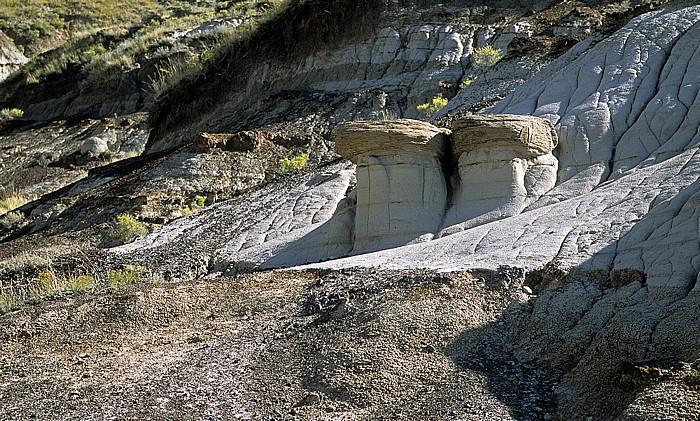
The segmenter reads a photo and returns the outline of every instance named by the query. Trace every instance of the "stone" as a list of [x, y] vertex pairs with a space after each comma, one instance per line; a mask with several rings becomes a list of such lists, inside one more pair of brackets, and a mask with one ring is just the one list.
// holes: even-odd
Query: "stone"
[[15, 70], [20, 66], [28, 62], [30, 60], [22, 54], [17, 48], [12, 40], [0, 30], [0, 80], [4, 80]]
[[513, 151], [525, 157], [534, 157], [549, 154], [557, 147], [557, 136], [551, 123], [546, 119], [525, 115], [503, 114], [478, 114], [464, 117], [453, 124], [453, 152], [456, 157], [460, 157], [464, 153], [480, 150], [504, 150]]
[[101, 137], [93, 136], [88, 138], [84, 141], [80, 147], [80, 155], [89, 155], [95, 157], [100, 155], [105, 152], [109, 149], [107, 140]]
[[469, 116], [455, 122], [453, 136], [453, 154], [458, 160], [459, 178], [453, 187], [454, 194], [453, 205], [447, 212], [441, 236], [454, 232], [456, 224], [462, 224], [459, 230], [518, 214], [554, 187], [556, 183], [558, 161], [551, 153], [557, 144], [557, 138], [552, 126], [547, 120], [531, 116], [486, 114]]
[[442, 163], [447, 155], [448, 140], [446, 131], [424, 122], [404, 119], [392, 121], [364, 121], [341, 124], [336, 130], [336, 151], [345, 158], [357, 163], [357, 200], [355, 214], [354, 252], [363, 252], [404, 245], [438, 229], [447, 204], [447, 187]]
[[339, 124], [335, 131], [335, 149], [338, 154], [354, 163], [358, 163], [360, 156], [367, 156], [384, 157], [402, 155], [412, 155], [444, 159], [448, 152], [448, 138], [449, 130], [438, 128], [429, 123], [417, 120], [407, 119], [398, 119], [387, 121], [356, 121]]

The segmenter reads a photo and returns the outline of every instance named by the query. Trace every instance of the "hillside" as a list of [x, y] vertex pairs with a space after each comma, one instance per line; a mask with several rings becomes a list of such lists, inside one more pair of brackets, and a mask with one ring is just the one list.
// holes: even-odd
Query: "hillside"
[[[140, 3], [115, 23], [138, 26], [122, 36], [102, 31], [35, 54], [0, 86], [1, 107], [8, 110], [0, 129], [1, 175], [7, 213], [0, 220], [0, 419], [52, 418], [341, 419], [693, 420], [700, 411], [700, 231], [698, 197], [700, 134], [700, 7], [692, 2], [631, 1], [539, 2], [456, 0], [447, 2], [314, 0], [273, 3], [245, 2]], [[64, 60], [67, 47], [82, 54], [105, 45], [104, 55], [89, 62]], [[163, 31], [142, 22], [146, 10], [164, 12]], [[92, 9], [94, 27], [115, 24], [106, 9]], [[164, 45], [167, 36], [170, 53], [181, 51], [181, 61], [151, 54]], [[58, 58], [68, 66], [33, 79]], [[106, 57], [133, 64], [97, 69]], [[247, 6], [257, 14], [226, 27]], [[20, 16], [23, 9], [7, 4], [6, 16]], [[178, 8], [189, 10], [182, 19], [172, 17]], [[211, 7], [223, 17], [211, 24]]]

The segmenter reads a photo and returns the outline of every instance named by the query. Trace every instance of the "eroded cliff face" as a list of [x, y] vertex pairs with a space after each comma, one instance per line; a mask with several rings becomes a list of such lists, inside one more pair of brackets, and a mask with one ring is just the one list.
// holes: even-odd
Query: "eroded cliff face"
[[[226, 62], [187, 88], [187, 93], [160, 101], [153, 112], [154, 129], [148, 147], [149, 151], [165, 150], [186, 142], [198, 131], [233, 131], [269, 124], [291, 117], [313, 121], [321, 115], [322, 124], [307, 127], [329, 138], [335, 124], [341, 121], [382, 117], [417, 117], [416, 106], [440, 94], [447, 98], [455, 96], [463, 79], [477, 79], [463, 96], [462, 105], [473, 106], [500, 99], [578, 41], [597, 30], [619, 26], [627, 13], [640, 12], [650, 5], [642, 1], [619, 5], [573, 2], [546, 8], [539, 4], [512, 2], [453, 1], [436, 5], [431, 3], [364, 1], [296, 9], [283, 26], [264, 28], [258, 36], [270, 40], [249, 53], [232, 51]], [[507, 58], [493, 68], [479, 69], [473, 64], [472, 51], [488, 45], [501, 49]], [[316, 102], [302, 111], [295, 110], [288, 102], [299, 103], [310, 97], [316, 98]], [[195, 109], [198, 119], [185, 118]]]
[[[669, 411], [682, 419], [694, 416], [680, 407], [674, 409], [668, 400], [679, 394], [692, 409], [697, 396], [682, 379], [700, 357], [697, 331], [699, 233], [697, 197], [698, 151], [696, 110], [698, 100], [697, 43], [700, 8], [694, 5], [645, 14], [595, 46], [583, 43], [489, 111], [534, 114], [551, 121], [560, 143], [553, 155], [559, 159], [556, 186], [515, 216], [477, 226], [468, 226], [432, 241], [313, 264], [312, 268], [349, 270], [357, 267], [408, 268], [446, 271], [486, 269], [505, 276], [506, 285], [525, 283], [535, 294], [512, 325], [514, 334], [507, 342], [514, 345], [513, 356], [521, 363], [538, 361], [557, 379], [556, 397], [559, 416], [565, 419], [588, 416], [612, 418], [622, 414], [629, 419], [642, 419], [655, 411]], [[256, 223], [255, 241], [246, 245], [234, 239], [246, 234], [241, 225], [253, 211], [250, 204], [234, 200], [209, 211], [228, 214], [228, 231], [219, 231], [209, 266], [232, 273], [259, 265], [263, 267], [300, 263], [312, 257], [303, 253], [311, 244], [317, 251], [328, 226], [319, 212], [313, 224], [297, 229], [276, 229], [268, 222]], [[339, 164], [320, 179], [299, 175], [297, 196], [288, 198], [272, 221], [294, 220], [294, 215], [305, 212], [297, 205], [324, 197], [325, 221], [334, 221], [334, 212], [351, 221], [354, 196], [345, 194], [353, 181], [329, 187], [352, 169]], [[171, 247], [163, 233], [130, 246], [124, 256], [146, 262]], [[258, 192], [259, 203], [279, 203], [278, 186], [271, 186]], [[662, 383], [649, 382], [644, 366], [668, 371]], [[182, 222], [165, 231], [183, 230], [177, 241], [186, 241], [192, 222]], [[274, 246], [266, 241], [262, 232], [275, 236]], [[678, 361], [675, 366], [659, 362], [670, 359]]]
[[5, 35], [4, 33], [0, 32], [0, 81], [6, 78], [14, 71], [22, 65], [28, 62], [28, 59], [19, 51], [10, 38]]

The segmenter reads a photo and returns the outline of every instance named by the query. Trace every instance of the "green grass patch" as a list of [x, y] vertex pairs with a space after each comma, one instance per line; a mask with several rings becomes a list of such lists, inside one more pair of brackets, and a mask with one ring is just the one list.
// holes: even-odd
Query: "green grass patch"
[[138, 283], [147, 276], [147, 270], [145, 267], [138, 265], [124, 265], [121, 269], [113, 270], [109, 270], [107, 276], [109, 284], [111, 287], [115, 288], [134, 285]]
[[70, 293], [90, 291], [96, 287], [96, 279], [92, 276], [81, 274], [65, 274], [55, 271], [52, 259], [32, 254], [21, 254], [0, 266], [0, 313], [14, 310], [27, 303], [36, 302]]

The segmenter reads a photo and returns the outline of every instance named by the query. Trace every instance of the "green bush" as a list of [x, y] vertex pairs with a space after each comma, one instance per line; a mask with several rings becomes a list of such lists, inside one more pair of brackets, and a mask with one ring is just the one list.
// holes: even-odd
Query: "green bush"
[[125, 244], [130, 242], [141, 236], [145, 235], [148, 231], [146, 227], [132, 215], [126, 214], [117, 216], [111, 232], [109, 234], [109, 238], [120, 244]]
[[431, 102], [422, 104], [417, 106], [416, 108], [418, 112], [428, 117], [431, 117], [435, 114], [441, 109], [447, 105], [448, 99], [442, 97], [442, 94], [438, 94], [436, 97], [432, 98]]
[[472, 62], [474, 67], [479, 69], [488, 68], [494, 66], [497, 62], [501, 60], [503, 56], [503, 52], [499, 49], [494, 48], [490, 45], [485, 46], [474, 50], [472, 54]]
[[279, 166], [282, 172], [287, 172], [297, 170], [301, 168], [305, 167], [309, 159], [309, 155], [310, 154], [306, 153], [301, 155], [296, 156], [290, 159], [288, 158], [281, 159], [279, 162]]
[[133, 285], [140, 281], [145, 276], [147, 271], [145, 267], [138, 265], [124, 265], [120, 270], [109, 270], [107, 275], [110, 286], [115, 288], [118, 287]]
[[192, 214], [205, 207], [206, 196], [198, 195], [194, 197], [194, 202], [189, 206], [185, 206], [180, 212], [182, 216], [186, 216]]
[[20, 118], [24, 115], [24, 111], [20, 109], [14, 108], [8, 109], [10, 108], [5, 108], [1, 110], [0, 111], [0, 117]]

